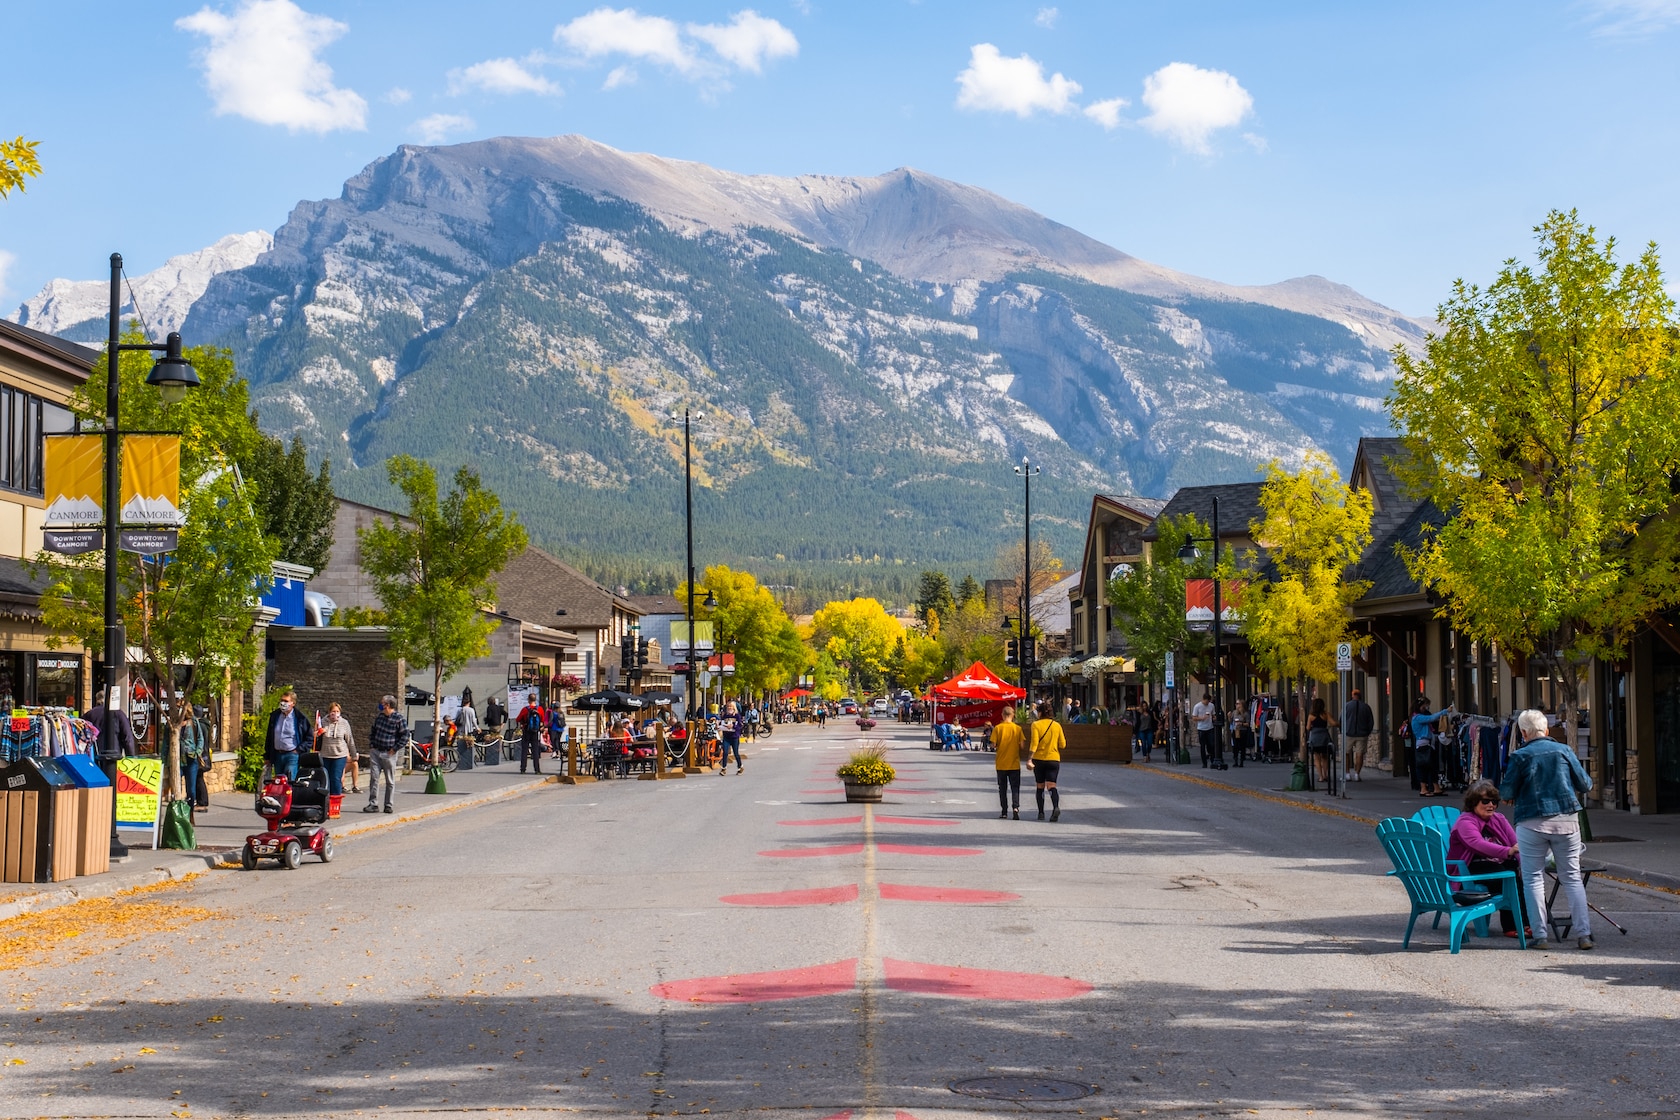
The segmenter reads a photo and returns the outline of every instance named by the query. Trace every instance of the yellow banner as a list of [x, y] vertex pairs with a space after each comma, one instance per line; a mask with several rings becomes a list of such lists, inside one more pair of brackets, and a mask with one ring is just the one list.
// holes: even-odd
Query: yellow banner
[[157, 821], [161, 793], [162, 763], [159, 758], [121, 758], [117, 764], [117, 778], [115, 798], [115, 815], [118, 826], [133, 829], [153, 829]]
[[77, 435], [48, 435], [44, 440], [44, 484], [46, 505], [44, 525], [47, 529], [101, 525], [103, 521], [103, 436], [96, 434]]
[[180, 509], [180, 438], [175, 435], [131, 435], [122, 437], [120, 522], [131, 525], [180, 526], [186, 520]]

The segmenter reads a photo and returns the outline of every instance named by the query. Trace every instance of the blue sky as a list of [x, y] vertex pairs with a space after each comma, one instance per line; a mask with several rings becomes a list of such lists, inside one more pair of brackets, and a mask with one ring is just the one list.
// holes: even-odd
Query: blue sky
[[762, 173], [874, 173], [906, 165], [988, 188], [1144, 259], [1233, 283], [1261, 283], [1317, 272], [1409, 313], [1428, 313], [1458, 276], [1482, 281], [1532, 244], [1529, 231], [1551, 207], [1572, 208], [1626, 244], [1680, 245], [1680, 0], [1585, 0], [1463, 3], [1079, 2], [755, 0], [755, 5], [648, 0], [637, 7], [523, 0], [187, 0], [61, 0], [10, 9], [0, 132], [40, 140], [45, 176], [0, 205], [0, 306], [9, 309], [51, 277], [96, 278], [117, 249], [134, 275], [232, 232], [279, 226], [297, 201], [337, 195], [345, 178], [402, 143], [577, 132], [614, 146]]

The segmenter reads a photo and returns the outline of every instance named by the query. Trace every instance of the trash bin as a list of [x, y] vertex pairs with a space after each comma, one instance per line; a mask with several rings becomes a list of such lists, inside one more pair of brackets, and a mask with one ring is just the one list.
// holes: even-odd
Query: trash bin
[[496, 766], [501, 762], [502, 744], [499, 734], [486, 739], [482, 766]]
[[44, 882], [66, 880], [75, 876], [76, 842], [79, 825], [77, 788], [68, 771], [54, 758], [25, 757], [0, 769], [0, 787], [5, 793], [0, 815], [0, 882]]
[[64, 755], [57, 759], [69, 773], [77, 788], [79, 823], [76, 846], [76, 872], [78, 876], [104, 873], [109, 870], [110, 844], [114, 806], [113, 788], [109, 779], [93, 757], [85, 754]]

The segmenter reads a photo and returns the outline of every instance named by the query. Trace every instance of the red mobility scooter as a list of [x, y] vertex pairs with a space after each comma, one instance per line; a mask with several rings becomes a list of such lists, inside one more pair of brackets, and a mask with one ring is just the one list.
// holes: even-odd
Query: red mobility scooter
[[298, 868], [305, 854], [315, 855], [325, 864], [334, 858], [333, 840], [324, 825], [329, 815], [328, 777], [318, 752], [304, 752], [299, 755], [298, 777], [294, 783], [281, 774], [267, 777], [257, 795], [256, 810], [269, 826], [266, 831], [248, 836], [240, 859], [245, 870], [255, 870], [262, 859], [273, 859], [288, 870]]

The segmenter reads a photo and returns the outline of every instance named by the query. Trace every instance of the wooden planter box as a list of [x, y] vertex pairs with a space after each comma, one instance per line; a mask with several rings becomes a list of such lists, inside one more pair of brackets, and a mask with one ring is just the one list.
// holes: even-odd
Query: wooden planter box
[[876, 784], [868, 784], [845, 782], [846, 802], [851, 803], [880, 803], [883, 799], [884, 786]]
[[1062, 753], [1062, 761], [1084, 762], [1095, 761], [1128, 763], [1132, 762], [1132, 728], [1125, 725], [1075, 724], [1062, 724], [1067, 746]]

